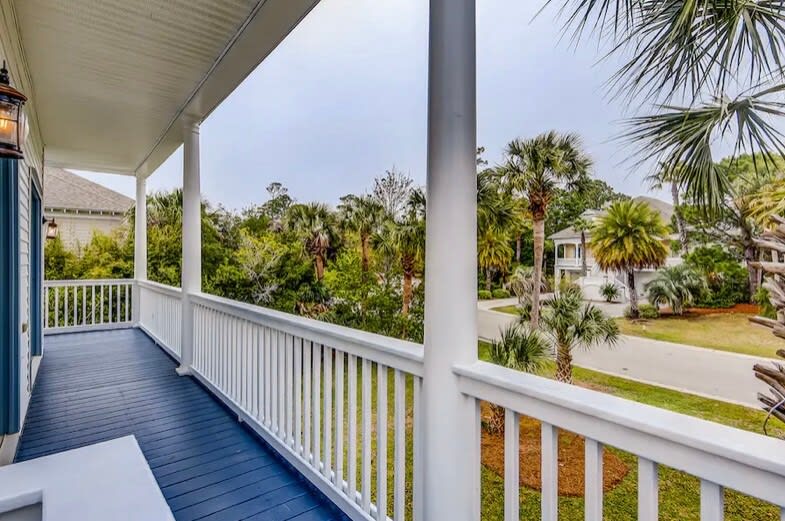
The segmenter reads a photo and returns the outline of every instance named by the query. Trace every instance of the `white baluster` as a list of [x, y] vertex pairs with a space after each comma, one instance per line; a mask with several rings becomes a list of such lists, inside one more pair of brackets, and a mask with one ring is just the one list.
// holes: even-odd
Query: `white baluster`
[[279, 430], [278, 417], [278, 400], [279, 396], [278, 377], [278, 332], [271, 329], [270, 334], [271, 345], [270, 343], [271, 363], [271, 375], [272, 379], [271, 386], [271, 412], [272, 432], [277, 434]]
[[505, 433], [504, 456], [504, 517], [505, 521], [519, 521], [519, 499], [520, 477], [520, 424], [519, 415], [514, 411], [510, 409], [505, 409]]
[[68, 327], [69, 307], [69, 290], [68, 286], [63, 286], [64, 298], [64, 304], [63, 323], [63, 327]]
[[603, 444], [591, 439], [585, 439], [585, 517], [586, 521], [603, 521]]
[[332, 470], [332, 393], [333, 389], [332, 374], [332, 348], [324, 346], [324, 358], [323, 401], [323, 459], [324, 463], [322, 473], [329, 481]]
[[558, 518], [558, 429], [550, 424], [541, 423], [541, 447], [542, 459], [541, 463], [542, 489], [542, 517], [543, 521], [556, 521]]
[[638, 458], [638, 521], [658, 521], [658, 467], [656, 463], [644, 458]]
[[700, 493], [700, 499], [701, 521], [722, 521], [724, 517], [724, 496], [722, 487], [714, 483], [705, 480], [701, 480]]
[[387, 457], [388, 411], [387, 402], [388, 374], [387, 367], [382, 364], [377, 364], [377, 468], [377, 519], [387, 519]]
[[72, 325], [77, 327], [78, 321], [78, 303], [77, 299], [78, 295], [78, 286], [73, 286], [73, 318]]
[[362, 472], [361, 490], [362, 498], [362, 507], [365, 512], [370, 513], [371, 495], [371, 420], [372, 412], [371, 407], [372, 403], [371, 388], [371, 361], [367, 359], [362, 359], [362, 462], [361, 460]]
[[87, 323], [86, 316], [87, 318], [87, 305], [86, 307], [87, 298], [86, 294], [87, 290], [87, 286], [82, 286], [81, 289], [82, 318], [81, 323], [84, 327]]
[[335, 427], [335, 473], [334, 484], [342, 489], [344, 477], [343, 473], [344, 463], [344, 448], [343, 444], [344, 440], [344, 362], [345, 354], [341, 351], [336, 351], [335, 366], [335, 408], [336, 412]]
[[285, 338], [281, 332], [277, 332], [276, 337], [277, 341], [276, 345], [277, 355], [277, 370], [278, 378], [276, 391], [278, 420], [279, 437], [285, 444], [287, 437], [285, 419], [285, 354], [284, 344]]
[[312, 373], [313, 369], [312, 354], [312, 342], [308, 341], [304, 341], [303, 345], [304, 363], [304, 373], [303, 377], [304, 389], [304, 432], [303, 455], [307, 462], [313, 462], [311, 441], [312, 435], [312, 413], [311, 408], [313, 400], [312, 395]]
[[394, 521], [404, 521], [405, 515], [406, 452], [406, 374], [396, 369], [394, 373], [394, 497]]
[[303, 369], [302, 356], [303, 340], [300, 338], [293, 338], [294, 356], [294, 397], [295, 435], [294, 440], [296, 453], [302, 455], [303, 450], [302, 447], [302, 379]]
[[285, 412], [286, 424], [287, 442], [289, 446], [294, 447], [293, 424], [294, 419], [292, 411], [293, 409], [293, 390], [294, 340], [288, 333], [285, 337], [284, 347], [286, 356], [286, 405]]
[[318, 473], [320, 471], [321, 457], [321, 398], [320, 394], [321, 386], [321, 344], [312, 343], [313, 379], [312, 392], [313, 434], [313, 445], [312, 454], [314, 467]]
[[348, 494], [351, 501], [356, 502], [357, 480], [357, 357], [354, 355], [348, 355], [348, 439], [347, 462], [348, 484]]
[[113, 302], [113, 290], [112, 292], [113, 286], [114, 285], [110, 284], [108, 286], [108, 318], [107, 322], [111, 324], [113, 321], [113, 308], [112, 310]]

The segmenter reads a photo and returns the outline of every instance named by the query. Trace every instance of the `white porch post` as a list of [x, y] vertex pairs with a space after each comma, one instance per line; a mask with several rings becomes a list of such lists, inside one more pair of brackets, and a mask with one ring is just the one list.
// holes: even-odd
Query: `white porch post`
[[201, 291], [201, 205], [200, 180], [199, 124], [197, 120], [189, 119], [184, 122], [183, 179], [183, 196], [182, 267], [181, 271], [182, 305], [181, 361], [177, 371], [180, 375], [190, 374], [193, 358], [193, 311], [190, 299], [190, 295]]
[[[135, 230], [134, 251], [134, 276], [135, 282], [142, 280], [147, 280], [147, 223], [146, 200], [146, 179], [137, 175], [136, 180]], [[132, 320], [134, 324], [139, 324], [141, 317], [141, 312], [140, 289], [136, 282], [133, 287], [132, 298]]]
[[476, 402], [460, 393], [452, 368], [455, 363], [473, 363], [477, 358], [476, 168], [476, 99], [475, 0], [430, 0], [427, 198], [425, 297], [425, 347], [423, 393], [423, 431], [424, 477], [424, 520], [470, 521], [479, 518], [479, 417]]

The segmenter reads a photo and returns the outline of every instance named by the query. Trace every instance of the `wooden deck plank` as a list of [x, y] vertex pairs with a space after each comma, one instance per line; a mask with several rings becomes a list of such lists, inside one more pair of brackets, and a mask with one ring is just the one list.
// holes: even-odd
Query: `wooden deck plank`
[[141, 331], [129, 329], [45, 337], [45, 351], [15, 461], [22, 461], [134, 433], [177, 520], [208, 519], [218, 521], [253, 519], [270, 521], [348, 519], [327, 500], [307, 484], [306, 480], [281, 461], [271, 448], [236, 421], [235, 417], [193, 379], [176, 376], [174, 362]]

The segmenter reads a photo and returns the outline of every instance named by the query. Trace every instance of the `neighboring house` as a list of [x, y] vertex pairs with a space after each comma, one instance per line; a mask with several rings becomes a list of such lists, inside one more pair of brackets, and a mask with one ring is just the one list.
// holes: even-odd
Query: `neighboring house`
[[[622, 273], [608, 272], [600, 269], [596, 264], [591, 251], [583, 252], [581, 245], [581, 232], [571, 226], [553, 234], [549, 238], [553, 241], [556, 254], [554, 275], [557, 282], [563, 277], [574, 282], [582, 287], [587, 298], [594, 300], [601, 298], [599, 291], [600, 286], [607, 282], [612, 282], [620, 289], [626, 301], [627, 297], [626, 275]], [[670, 223], [675, 210], [671, 204], [655, 198], [644, 196], [640, 196], [633, 199], [645, 203], [660, 214], [664, 222]], [[644, 291], [645, 284], [653, 278], [654, 269], [636, 270], [636, 290], [641, 296]], [[590, 223], [603, 214], [603, 210], [588, 210], [581, 215]], [[671, 252], [666, 260], [666, 265], [675, 265], [681, 263], [681, 258], [675, 253]], [[585, 277], [581, 274], [584, 253], [586, 255], [587, 273]], [[590, 243], [590, 232], [586, 230], [586, 242]], [[670, 253], [670, 240], [667, 245]]]
[[95, 231], [109, 235], [125, 223], [128, 212], [134, 205], [134, 200], [110, 189], [63, 169], [46, 167], [44, 171], [44, 183], [46, 188], [44, 198], [44, 216], [48, 219], [54, 219], [57, 225], [57, 232], [67, 249], [76, 250], [89, 243]]

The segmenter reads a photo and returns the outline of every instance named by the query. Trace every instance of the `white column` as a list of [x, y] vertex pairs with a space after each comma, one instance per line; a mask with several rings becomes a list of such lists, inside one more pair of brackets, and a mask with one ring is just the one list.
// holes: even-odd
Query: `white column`
[[424, 520], [470, 521], [479, 518], [479, 417], [476, 402], [461, 394], [452, 367], [457, 363], [473, 363], [477, 358], [476, 169], [475, 0], [430, 0], [427, 198], [425, 299], [425, 346], [422, 419], [423, 427], [424, 483]]
[[182, 307], [181, 362], [177, 372], [181, 375], [190, 374], [193, 357], [193, 311], [189, 296], [201, 291], [201, 205], [200, 180], [199, 124], [197, 120], [189, 119], [183, 125], [183, 196], [182, 267], [181, 273]]
[[[135, 229], [134, 254], [134, 281], [147, 280], [147, 223], [146, 200], [146, 179], [137, 174], [136, 181]], [[141, 312], [140, 292], [138, 284], [134, 284], [132, 295], [132, 320], [134, 324], [138, 324], [141, 317], [140, 310]]]

